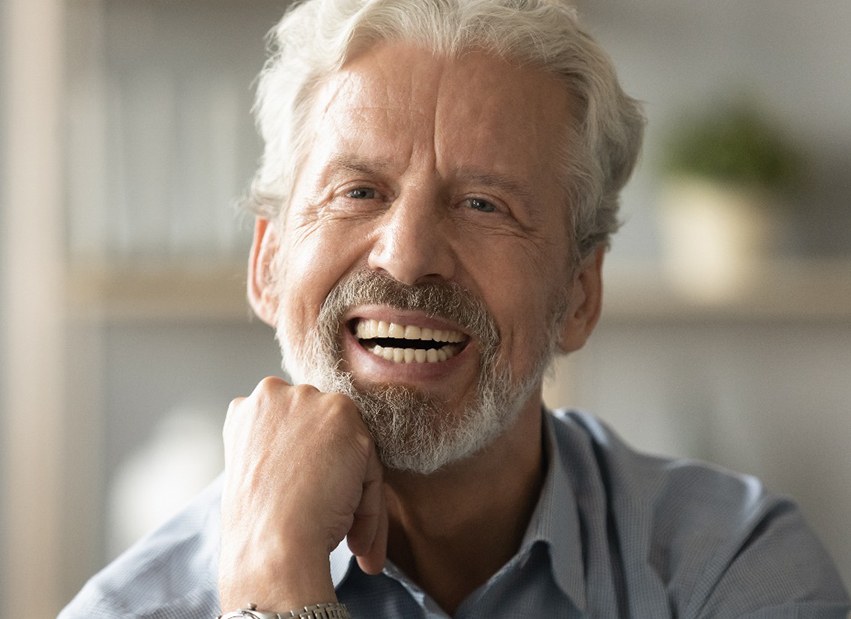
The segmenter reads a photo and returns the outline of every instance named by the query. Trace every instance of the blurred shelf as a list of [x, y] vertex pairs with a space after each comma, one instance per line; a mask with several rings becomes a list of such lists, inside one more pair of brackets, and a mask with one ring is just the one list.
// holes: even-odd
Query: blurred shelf
[[[733, 296], [715, 299], [695, 298], [675, 285], [658, 262], [629, 262], [614, 260], [607, 264], [604, 279], [604, 305], [602, 322], [612, 324], [668, 321], [691, 322], [752, 321], [851, 321], [851, 259], [776, 261], [762, 265], [752, 279]], [[68, 269], [67, 288], [72, 319], [122, 321], [208, 320], [243, 321], [252, 316], [245, 295], [245, 264], [233, 261], [201, 263], [188, 261], [184, 264], [155, 261], [125, 265], [95, 263], [77, 264]]]
[[616, 260], [607, 265], [604, 277], [604, 304], [602, 322], [609, 324], [670, 321], [693, 322], [753, 321], [799, 321], [832, 322], [851, 321], [851, 258], [836, 259], [800, 259], [776, 260], [762, 264], [732, 294], [715, 297], [708, 295], [702, 297], [678, 287], [663, 265], [655, 261], [628, 263]]
[[75, 264], [68, 269], [66, 284], [70, 316], [78, 320], [123, 322], [190, 321], [247, 321], [252, 315], [246, 297], [246, 263], [212, 260], [205, 263], [194, 261], [179, 264], [163, 261], [147, 261], [139, 263], [111, 265], [100, 263]]

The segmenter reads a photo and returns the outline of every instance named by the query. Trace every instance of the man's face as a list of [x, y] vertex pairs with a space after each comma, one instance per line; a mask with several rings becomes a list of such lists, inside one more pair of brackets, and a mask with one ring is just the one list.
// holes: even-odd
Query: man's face
[[[398, 449], [379, 436], [375, 439], [388, 465], [425, 472], [473, 452], [511, 424], [520, 412], [539, 408], [541, 375], [562, 332], [574, 276], [568, 260], [570, 242], [562, 174], [568, 97], [562, 85], [541, 71], [519, 69], [489, 55], [472, 53], [453, 61], [404, 44], [384, 44], [355, 58], [325, 84], [316, 100], [311, 121], [315, 136], [300, 170], [279, 240], [276, 324], [286, 367], [295, 381], [375, 397], [377, 402], [358, 401], [362, 408], [375, 407], [365, 415], [374, 435], [383, 432], [376, 426], [418, 423], [424, 427], [401, 440], [415, 443], [440, 434], [467, 445], [426, 465], [391, 457]], [[425, 451], [442, 448], [429, 443]]]

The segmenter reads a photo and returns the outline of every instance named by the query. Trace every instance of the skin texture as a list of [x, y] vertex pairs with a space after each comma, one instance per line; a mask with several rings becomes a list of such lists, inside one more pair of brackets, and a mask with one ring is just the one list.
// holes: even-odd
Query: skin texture
[[[547, 322], [559, 300], [567, 298], [567, 310], [557, 330], [558, 348], [567, 353], [582, 347], [600, 315], [602, 247], [573, 269], [569, 263], [570, 235], [557, 155], [571, 104], [563, 85], [550, 75], [476, 52], [451, 60], [402, 43], [387, 43], [359, 55], [326, 82], [313, 109], [314, 140], [301, 167], [290, 205], [281, 222], [257, 219], [249, 272], [249, 298], [257, 314], [295, 343], [314, 324], [323, 300], [342, 277], [357, 269], [379, 270], [407, 285], [438, 279], [457, 281], [485, 302], [500, 331], [499, 362], [510, 364], [517, 376], [529, 375], [546, 342]], [[522, 404], [515, 422], [480, 453], [426, 476], [383, 469], [356, 407], [348, 398], [268, 377], [248, 397], [233, 400], [224, 429], [226, 461], [219, 592], [225, 610], [256, 602], [259, 608], [279, 611], [336, 599], [329, 574], [328, 553], [346, 536], [363, 569], [375, 574], [389, 556], [450, 613], [515, 553], [535, 504], [545, 470], [541, 443], [540, 384]], [[446, 414], [456, 416], [475, 391], [480, 368], [475, 339], [454, 358], [439, 364], [395, 364], [370, 355], [346, 329], [340, 334], [343, 367], [361, 384], [403, 383], [437, 395], [448, 403]], [[373, 306], [352, 308], [346, 318], [390, 319], [413, 325], [437, 327], [424, 315]]]

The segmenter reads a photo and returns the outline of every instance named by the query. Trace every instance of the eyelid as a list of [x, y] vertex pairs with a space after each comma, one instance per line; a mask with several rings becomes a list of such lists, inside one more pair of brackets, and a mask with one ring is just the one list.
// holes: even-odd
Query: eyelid
[[[487, 214], [497, 214], [510, 215], [511, 210], [504, 201], [489, 195], [474, 194], [465, 196], [461, 202], [463, 204], [468, 208], [480, 212]], [[479, 201], [487, 204], [491, 206], [493, 210], [488, 210], [474, 209], [469, 203], [474, 201]]]
[[[338, 184], [331, 193], [331, 200], [338, 203], [340, 207], [361, 209], [371, 205], [385, 204], [392, 201], [392, 196], [382, 183], [367, 179], [362, 178], [352, 178]], [[352, 192], [368, 192], [366, 196], [353, 196]]]
[[[464, 200], [469, 203], [472, 208], [477, 211], [487, 213], [497, 212], [499, 208], [493, 201], [479, 197], [471, 197]], [[488, 208], [475, 208], [474, 203], [480, 203], [483, 205], [487, 205]]]
[[362, 190], [368, 190], [373, 192], [377, 195], [382, 195], [386, 193], [377, 182], [364, 179], [357, 179], [355, 180], [350, 180], [340, 184], [335, 192], [337, 195], [346, 196], [353, 191]]
[[[376, 188], [371, 186], [365, 185], [358, 185], [346, 189], [342, 192], [344, 196], [353, 199], [375, 199], [379, 192]], [[375, 195], [368, 198], [355, 198], [349, 194], [360, 191], [365, 192], [370, 192]]]

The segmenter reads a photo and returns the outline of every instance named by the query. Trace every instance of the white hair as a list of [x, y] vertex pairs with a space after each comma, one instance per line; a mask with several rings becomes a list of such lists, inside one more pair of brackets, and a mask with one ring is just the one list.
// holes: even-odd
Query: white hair
[[573, 257], [581, 257], [602, 242], [606, 244], [618, 225], [619, 193], [632, 172], [640, 149], [644, 120], [640, 105], [621, 90], [610, 57], [578, 24], [576, 13], [564, 0], [308, 0], [291, 8], [270, 35], [271, 55], [259, 77], [255, 109], [258, 127], [266, 146], [247, 201], [248, 208], [271, 219], [287, 208], [299, 164], [310, 142], [308, 117], [315, 94], [324, 78], [341, 67], [356, 54], [383, 41], [403, 41], [419, 45], [439, 55], [455, 56], [473, 50], [485, 51], [512, 62], [533, 66], [562, 78], [573, 102], [562, 152], [570, 229], [574, 232]]

